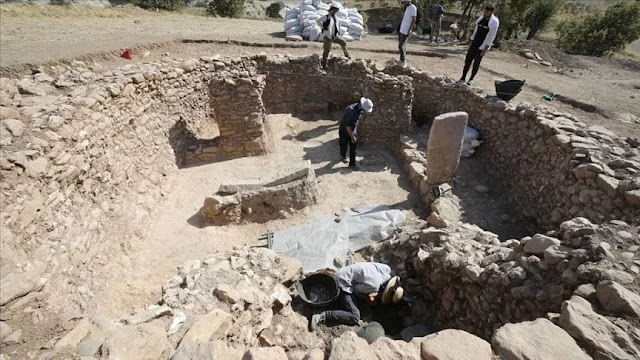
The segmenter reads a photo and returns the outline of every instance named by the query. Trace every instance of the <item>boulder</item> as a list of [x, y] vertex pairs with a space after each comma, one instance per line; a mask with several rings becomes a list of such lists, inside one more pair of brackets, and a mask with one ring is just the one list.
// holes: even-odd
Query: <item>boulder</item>
[[70, 347], [77, 347], [80, 342], [92, 332], [96, 330], [95, 326], [86, 318], [84, 318], [78, 322], [74, 328], [57, 342], [54, 348], [58, 349], [69, 346]]
[[492, 360], [492, 355], [491, 344], [476, 336], [461, 330], [448, 329], [435, 333], [424, 338], [421, 344], [421, 348], [422, 360]]
[[254, 348], [247, 350], [242, 360], [289, 360], [283, 348], [275, 346], [277, 347], [266, 347]]
[[233, 287], [228, 284], [219, 284], [214, 291], [214, 293], [218, 299], [229, 304], [234, 304], [242, 299], [240, 293]]
[[565, 301], [562, 306], [560, 321], [560, 326], [574, 338], [585, 344], [595, 354], [597, 358], [606, 359], [635, 359], [640, 357], [640, 351], [636, 346], [628, 334], [605, 317], [595, 312], [588, 301], [578, 296], [574, 296], [569, 300]]
[[323, 360], [325, 359], [325, 355], [323, 350], [321, 349], [314, 349], [310, 351], [303, 357], [303, 359], [301, 360]]
[[195, 342], [181, 346], [171, 358], [171, 360], [243, 360], [244, 350], [241, 350], [228, 346], [224, 341], [218, 340], [217, 341], [205, 342]]
[[328, 360], [377, 360], [378, 358], [373, 350], [365, 340], [357, 336], [354, 331], [344, 332], [339, 338], [333, 340], [331, 344], [331, 352]]
[[124, 360], [128, 359], [135, 360], [150, 360], [165, 359], [169, 357], [172, 347], [167, 339], [167, 335], [162, 324], [150, 323], [147, 323], [134, 326], [125, 326], [116, 330], [107, 340], [102, 350], [108, 354], [107, 359], [116, 360]]
[[432, 211], [436, 214], [443, 220], [447, 223], [456, 223], [462, 221], [460, 220], [461, 214], [460, 207], [456, 200], [450, 197], [440, 197], [435, 200], [431, 205]]
[[23, 94], [30, 95], [45, 96], [47, 93], [44, 87], [39, 86], [36, 84], [26, 79], [20, 81], [16, 84], [20, 93]]
[[223, 339], [232, 323], [232, 319], [230, 314], [220, 309], [215, 309], [207, 314], [200, 317], [188, 330], [180, 342], [180, 347], [195, 342], [207, 342], [213, 340]]
[[45, 274], [46, 267], [43, 263], [38, 263], [28, 270], [24, 272], [12, 272], [0, 279], [1, 286], [0, 287], [0, 306], [4, 305], [13, 300], [28, 294], [34, 291], [39, 291], [47, 281], [41, 277]]
[[577, 360], [586, 360], [590, 359], [576, 343], [574, 339], [561, 328], [555, 325], [547, 319], [540, 318], [534, 321], [530, 321], [513, 324], [507, 324], [498, 329], [494, 334], [491, 342], [497, 354], [501, 360], [541, 360], [554, 359]]
[[540, 234], [536, 234], [525, 244], [523, 249], [526, 253], [536, 255], [543, 255], [546, 249], [552, 246], [558, 245], [562, 244], [560, 240], [547, 236]]
[[380, 360], [419, 360], [421, 359], [419, 346], [411, 343], [407, 343], [403, 341], [395, 341], [387, 337], [383, 337], [371, 344], [371, 348]]
[[627, 289], [614, 281], [607, 280], [599, 283], [596, 290], [596, 295], [603, 308], [610, 312], [631, 315], [638, 317], [640, 317], [640, 295], [637, 294]]
[[463, 139], [468, 118], [468, 114], [464, 112], [456, 112], [439, 115], [434, 119], [430, 131], [427, 146], [427, 180], [429, 184], [439, 184], [447, 182], [452, 178], [459, 164]]
[[2, 120], [2, 126], [8, 130], [13, 136], [18, 137], [22, 135], [25, 127], [23, 122], [19, 120], [13, 119], [5, 119], [7, 120]]
[[280, 281], [286, 285], [291, 283], [300, 279], [303, 273], [303, 266], [300, 261], [287, 256], [281, 256], [278, 261], [279, 264], [278, 269], [281, 275]]

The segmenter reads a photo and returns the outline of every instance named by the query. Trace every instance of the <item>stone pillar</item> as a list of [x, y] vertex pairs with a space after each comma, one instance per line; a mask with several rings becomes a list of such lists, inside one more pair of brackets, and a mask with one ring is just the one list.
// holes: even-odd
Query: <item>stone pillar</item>
[[431, 127], [427, 147], [427, 167], [426, 171], [428, 184], [434, 185], [448, 182], [454, 175], [459, 163], [464, 135], [468, 119], [467, 112], [455, 112], [440, 115], [435, 118]]
[[266, 143], [264, 127], [265, 113], [262, 97], [265, 85], [265, 76], [261, 75], [254, 77], [217, 77], [212, 79], [210, 83], [210, 104], [213, 110], [214, 117], [217, 122], [220, 133], [220, 146], [224, 154], [229, 157], [259, 155], [266, 152]]
[[374, 104], [373, 112], [364, 116], [358, 126], [358, 137], [361, 144], [390, 145], [396, 147], [400, 137], [408, 132], [412, 123], [412, 113], [413, 91], [412, 79], [407, 76], [391, 76], [383, 73], [379, 73], [368, 78], [363, 85], [363, 96], [370, 98]]

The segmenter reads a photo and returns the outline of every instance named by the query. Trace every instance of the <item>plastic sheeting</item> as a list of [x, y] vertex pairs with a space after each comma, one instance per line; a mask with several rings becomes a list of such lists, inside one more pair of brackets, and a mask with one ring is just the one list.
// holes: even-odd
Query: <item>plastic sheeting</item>
[[306, 225], [274, 232], [272, 245], [271, 249], [277, 253], [289, 256], [302, 262], [305, 272], [312, 272], [326, 268], [335, 269], [334, 262], [336, 258], [345, 261], [349, 252], [354, 252], [380, 241], [388, 239], [396, 229], [405, 224], [406, 218], [402, 212], [385, 206], [364, 206], [356, 209], [344, 209], [340, 214], [340, 221], [336, 222], [336, 216], [323, 216], [311, 219]]

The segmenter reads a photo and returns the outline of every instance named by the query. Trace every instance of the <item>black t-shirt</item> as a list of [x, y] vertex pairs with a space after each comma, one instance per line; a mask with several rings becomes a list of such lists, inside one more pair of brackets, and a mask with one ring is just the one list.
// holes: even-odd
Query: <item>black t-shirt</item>
[[474, 46], [478, 48], [483, 44], [489, 32], [489, 19], [485, 18], [483, 18], [477, 25], [477, 31], [475, 36], [472, 42], [472, 46]]

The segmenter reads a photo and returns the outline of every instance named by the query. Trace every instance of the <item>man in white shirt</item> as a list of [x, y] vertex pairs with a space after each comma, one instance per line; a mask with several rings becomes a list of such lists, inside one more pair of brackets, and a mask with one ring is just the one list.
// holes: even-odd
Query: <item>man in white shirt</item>
[[493, 44], [499, 27], [499, 20], [494, 14], [494, 7], [488, 4], [485, 8], [482, 16], [477, 19], [474, 31], [471, 38], [471, 43], [465, 58], [465, 63], [462, 76], [458, 83], [463, 84], [465, 83], [467, 74], [473, 62], [473, 67], [470, 79], [467, 83], [470, 87], [474, 85], [474, 78], [478, 72], [481, 61]]
[[417, 14], [417, 10], [416, 6], [411, 3], [411, 0], [401, 0], [404, 7], [404, 13], [402, 21], [400, 26], [399, 33], [399, 39], [400, 65], [405, 67], [406, 61], [406, 43], [410, 36], [413, 30], [416, 20]]
[[334, 42], [342, 47], [345, 57], [350, 58], [347, 48], [346, 42], [339, 37], [343, 34], [340, 22], [336, 15], [339, 10], [338, 6], [332, 3], [328, 12], [328, 14], [317, 19], [317, 24], [322, 28], [324, 37], [323, 40], [323, 47], [322, 68], [326, 69], [327, 60], [331, 47]]

